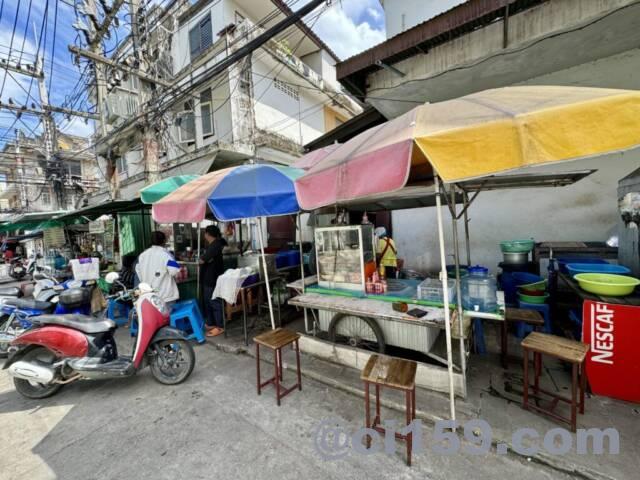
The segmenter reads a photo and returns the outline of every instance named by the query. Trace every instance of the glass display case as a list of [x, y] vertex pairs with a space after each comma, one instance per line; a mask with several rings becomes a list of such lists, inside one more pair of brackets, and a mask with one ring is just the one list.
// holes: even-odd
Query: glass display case
[[315, 243], [318, 278], [318, 286], [326, 288], [333, 288], [353, 290], [364, 292], [367, 272], [375, 270], [375, 260], [373, 224], [329, 227], [315, 229]]

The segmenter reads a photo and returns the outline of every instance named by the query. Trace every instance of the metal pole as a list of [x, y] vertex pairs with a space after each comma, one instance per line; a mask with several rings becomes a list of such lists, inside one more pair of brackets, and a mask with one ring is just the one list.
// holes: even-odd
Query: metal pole
[[467, 192], [463, 192], [464, 212], [463, 216], [464, 220], [465, 238], [465, 244], [467, 260], [467, 266], [470, 267], [471, 265], [470, 245], [469, 224], [468, 213], [469, 201]]
[[455, 185], [452, 185], [450, 195], [451, 199], [452, 219], [454, 250], [454, 257], [456, 281], [457, 314], [460, 337], [459, 341], [460, 355], [460, 363], [462, 371], [463, 385], [463, 396], [466, 396], [466, 353], [463, 327], [464, 323], [461, 287], [460, 262], [457, 217], [457, 210], [455, 193], [456, 189]]
[[261, 217], [258, 217], [259, 240], [262, 259], [264, 273], [265, 275], [265, 282], [271, 323], [272, 329], [276, 330], [271, 296], [271, 291], [269, 282], [269, 278], [267, 269], [267, 265], [264, 250], [262, 228], [262, 221]]
[[444, 242], [444, 234], [442, 214], [442, 204], [441, 197], [440, 180], [438, 176], [434, 176], [434, 180], [438, 229], [441, 267], [441, 277], [443, 288], [443, 298], [445, 322], [445, 328], [447, 355], [447, 365], [449, 381], [450, 413], [452, 420], [455, 420], [455, 398], [453, 374], [452, 347], [451, 336], [450, 313], [449, 307], [448, 282], [446, 267], [446, 258]]
[[[297, 220], [299, 235], [299, 248], [300, 256], [301, 278], [301, 291], [303, 295], [305, 292], [305, 277], [303, 256], [302, 237], [302, 230], [301, 217], [299, 212], [297, 215]], [[307, 309], [303, 307], [304, 320], [305, 328], [305, 333], [310, 334], [310, 329], [308, 323], [308, 314]]]
[[197, 253], [196, 257], [197, 257], [196, 263], [197, 277], [197, 290], [196, 294], [198, 300], [202, 300], [201, 298], [200, 283], [200, 270], [201, 270], [200, 266], [201, 244], [201, 225], [199, 221], [197, 231]]

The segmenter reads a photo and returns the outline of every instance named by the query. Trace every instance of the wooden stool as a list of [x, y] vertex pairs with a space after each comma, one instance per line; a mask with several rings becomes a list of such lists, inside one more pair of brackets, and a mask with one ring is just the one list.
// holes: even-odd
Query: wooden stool
[[[576, 431], [576, 413], [578, 405], [580, 414], [584, 414], [585, 391], [586, 387], [585, 359], [589, 349], [589, 345], [576, 341], [552, 335], [532, 331], [521, 343], [523, 349], [524, 361], [523, 408], [528, 410], [530, 408], [550, 416], [559, 421], [567, 423], [571, 426], [572, 433]], [[539, 380], [542, 362], [541, 358], [543, 354], [554, 357], [572, 364], [572, 376], [571, 395], [570, 399], [545, 390], [539, 387]], [[543, 393], [552, 398], [550, 407], [546, 409], [542, 408], [537, 405], [529, 403], [529, 391], [531, 387], [529, 383], [529, 351], [533, 351], [534, 363], [534, 381], [533, 390], [534, 394]], [[559, 401], [571, 404], [571, 415], [570, 420], [553, 412]], [[578, 387], [580, 398], [578, 402]]]
[[[384, 356], [371, 355], [361, 375], [365, 388], [366, 427], [371, 428], [384, 435], [387, 431], [381, 427], [380, 408], [380, 386], [404, 391], [406, 398], [406, 422], [408, 426], [415, 418], [415, 379], [417, 366], [416, 362]], [[396, 438], [406, 442], [407, 454], [407, 465], [411, 466], [412, 442], [412, 432], [405, 435], [395, 433]], [[372, 423], [370, 417], [370, 384], [375, 384], [376, 404], [376, 415]], [[367, 448], [370, 448], [371, 438], [367, 435]]]
[[508, 369], [508, 329], [509, 323], [520, 322], [524, 322], [535, 327], [534, 329], [542, 328], [545, 324], [544, 319], [540, 312], [535, 310], [524, 309], [507, 307], [505, 311], [505, 319], [502, 323], [501, 328], [501, 359], [503, 368]]
[[[295, 389], [301, 390], [300, 355], [298, 341], [301, 335], [286, 329], [279, 328], [263, 333], [253, 338], [256, 348], [257, 386], [257, 392], [260, 396], [262, 387], [272, 383], [275, 385], [276, 391], [277, 405], [280, 406], [280, 400]], [[282, 348], [291, 343], [296, 353], [297, 379], [297, 383], [289, 388], [285, 388], [281, 383], [283, 375], [282, 372]], [[260, 367], [260, 344], [275, 351], [274, 352], [275, 375], [264, 382], [261, 382]]]

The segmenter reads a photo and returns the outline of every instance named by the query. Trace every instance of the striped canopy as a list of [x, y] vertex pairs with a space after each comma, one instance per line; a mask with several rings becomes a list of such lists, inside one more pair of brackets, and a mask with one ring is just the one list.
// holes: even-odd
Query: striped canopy
[[140, 197], [142, 202], [146, 204], [153, 204], [160, 200], [181, 186], [199, 177], [196, 175], [179, 175], [166, 178], [160, 181], [146, 187], [140, 190]]
[[302, 170], [290, 167], [262, 164], [250, 164], [220, 170], [204, 175], [183, 185], [153, 205], [152, 212], [155, 221], [161, 223], [195, 223], [205, 220], [207, 205], [218, 220], [226, 221], [256, 217], [281, 215], [297, 213], [299, 209], [293, 182], [303, 174]]

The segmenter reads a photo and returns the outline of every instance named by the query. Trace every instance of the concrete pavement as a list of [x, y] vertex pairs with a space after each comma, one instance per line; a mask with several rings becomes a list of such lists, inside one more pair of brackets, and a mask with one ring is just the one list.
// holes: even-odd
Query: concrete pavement
[[[314, 446], [313, 430], [323, 419], [334, 418], [353, 429], [362, 426], [364, 410], [361, 398], [303, 377], [303, 390], [285, 398], [281, 407], [276, 407], [272, 388], [267, 388], [261, 397], [255, 394], [255, 361], [250, 357], [221, 352], [209, 345], [197, 347], [197, 366], [191, 378], [183, 385], [169, 387], [157, 384], [146, 370], [136, 377], [119, 381], [81, 382], [66, 386], [55, 398], [39, 401], [26, 400], [14, 392], [11, 379], [0, 371], [0, 426], [3, 440], [0, 444], [0, 479], [89, 479], [264, 478], [357, 479], [372, 478], [441, 479], [462, 478], [489, 479], [510, 477], [516, 473], [526, 479], [564, 479], [573, 477], [519, 457], [491, 454], [480, 456], [459, 455], [441, 456], [431, 453], [414, 455], [414, 467], [405, 467], [403, 446], [399, 444], [395, 455], [377, 454], [369, 456], [351, 454], [343, 460], [325, 461]], [[424, 445], [429, 446], [431, 426], [425, 425]], [[382, 415], [400, 419], [398, 412], [386, 410]], [[293, 380], [290, 373], [285, 373], [285, 379]]]

